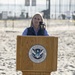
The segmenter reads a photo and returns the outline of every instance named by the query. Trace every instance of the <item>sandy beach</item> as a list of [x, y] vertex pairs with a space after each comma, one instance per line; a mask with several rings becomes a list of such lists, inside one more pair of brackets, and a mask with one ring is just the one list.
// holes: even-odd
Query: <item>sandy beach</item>
[[[57, 65], [57, 71], [51, 73], [51, 75], [75, 75], [75, 22], [70, 20], [65, 20], [67, 21], [61, 20], [45, 20], [46, 28], [47, 29], [50, 36], [57, 36], [58, 38], [58, 56], [57, 60], [58, 58]], [[23, 30], [27, 27], [29, 26], [30, 22], [30, 20], [13, 21], [7, 20], [9, 21], [2, 21], [4, 20], [0, 21], [0, 75], [22, 75], [22, 72], [20, 71], [16, 71], [16, 43], [17, 37], [18, 35], [22, 35]]]

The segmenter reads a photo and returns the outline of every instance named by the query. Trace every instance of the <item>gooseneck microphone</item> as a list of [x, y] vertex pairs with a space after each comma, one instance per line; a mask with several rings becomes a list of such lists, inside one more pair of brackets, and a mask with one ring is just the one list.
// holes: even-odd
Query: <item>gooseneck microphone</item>
[[39, 25], [41, 29], [44, 29], [45, 28], [45, 24], [43, 22], [39, 22]]

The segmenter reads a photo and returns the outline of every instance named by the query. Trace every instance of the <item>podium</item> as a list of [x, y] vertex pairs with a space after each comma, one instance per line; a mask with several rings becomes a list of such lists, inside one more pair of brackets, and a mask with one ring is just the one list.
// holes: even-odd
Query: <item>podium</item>
[[58, 37], [51, 36], [53, 37], [47, 36], [17, 36], [17, 45], [16, 60], [16, 70], [21, 71], [22, 71], [23, 74], [21, 75], [51, 75], [49, 74], [53, 71], [56, 71], [57, 69], [57, 58], [58, 44]]

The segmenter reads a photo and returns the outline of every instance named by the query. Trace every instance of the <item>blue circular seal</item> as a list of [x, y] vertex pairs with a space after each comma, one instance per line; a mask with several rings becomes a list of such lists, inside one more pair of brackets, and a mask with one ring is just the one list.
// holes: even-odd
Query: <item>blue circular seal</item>
[[35, 45], [31, 47], [29, 51], [29, 56], [30, 60], [36, 63], [40, 63], [44, 61], [47, 55], [46, 49], [42, 46], [40, 45]]

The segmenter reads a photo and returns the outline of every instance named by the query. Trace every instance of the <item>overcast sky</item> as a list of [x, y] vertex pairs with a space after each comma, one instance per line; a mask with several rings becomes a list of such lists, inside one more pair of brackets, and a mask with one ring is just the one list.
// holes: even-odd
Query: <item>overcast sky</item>
[[[0, 0], [0, 4], [24, 4], [25, 2], [25, 0]], [[36, 0], [38, 4], [39, 3], [42, 4], [40, 3], [45, 4], [46, 2], [46, 0]], [[32, 0], [30, 0], [30, 1], [31, 1]]]
[[[0, 4], [23, 4], [24, 5], [25, 4], [25, 0], [0, 0]], [[75, 5], [75, 0], [54, 0], [50, 0], [51, 2], [51, 4], [56, 4], [54, 3], [59, 4], [59, 1], [61, 1], [61, 4], [66, 4], [70, 3], [70, 1], [72, 2], [71, 3]], [[37, 4], [46, 4], [46, 0], [36, 0]], [[32, 0], [29, 1], [31, 2]]]

